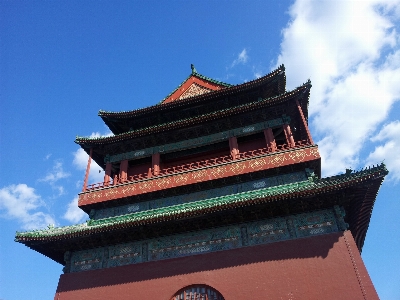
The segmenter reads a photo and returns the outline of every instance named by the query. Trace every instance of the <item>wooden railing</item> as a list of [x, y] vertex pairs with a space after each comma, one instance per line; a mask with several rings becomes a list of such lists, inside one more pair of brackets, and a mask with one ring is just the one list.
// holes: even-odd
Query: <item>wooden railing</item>
[[168, 168], [164, 168], [160, 170], [158, 175], [152, 175], [151, 169], [145, 173], [133, 175], [124, 180], [118, 176], [116, 176], [108, 182], [102, 182], [88, 185], [87, 191], [99, 189], [107, 187], [115, 186], [121, 184], [140, 181], [151, 178], [155, 178], [160, 176], [171, 175], [183, 172], [191, 171], [193, 170], [215, 166], [234, 161], [257, 157], [265, 155], [269, 153], [275, 153], [282, 151], [299, 148], [309, 145], [312, 145], [306, 140], [302, 140], [300, 141], [296, 141], [294, 147], [289, 147], [289, 145], [285, 144], [278, 145], [276, 151], [272, 152], [272, 149], [267, 147], [259, 149], [251, 150], [244, 152], [239, 153], [234, 159], [231, 155], [222, 156], [194, 162], [189, 163], [170, 166]]

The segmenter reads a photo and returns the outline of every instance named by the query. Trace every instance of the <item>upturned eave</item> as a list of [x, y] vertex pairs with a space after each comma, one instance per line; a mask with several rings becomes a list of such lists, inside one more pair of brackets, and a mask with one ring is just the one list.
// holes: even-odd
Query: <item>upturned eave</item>
[[[17, 232], [15, 240], [41, 253], [42, 244], [48, 244], [68, 243], [68, 240], [88, 239], [92, 236], [116, 233], [120, 231], [131, 229], [145, 225], [160, 224], [172, 221], [197, 218], [207, 215], [211, 215], [223, 211], [231, 211], [232, 209], [276, 202], [277, 203], [290, 200], [301, 199], [311, 199], [320, 195], [335, 194], [341, 195], [345, 190], [350, 189], [358, 191], [345, 218], [349, 225], [358, 247], [361, 251], [369, 224], [372, 210], [378, 190], [384, 178], [388, 173], [386, 166], [383, 164], [357, 172], [353, 172], [326, 178], [318, 179], [310, 177], [308, 181], [305, 181], [225, 196], [193, 202], [140, 212], [122, 216], [96, 220], [90, 220], [86, 223], [77, 225], [26, 232]], [[42, 253], [53, 259], [49, 253]], [[60, 257], [60, 253], [55, 256]]]
[[224, 118], [233, 115], [256, 110], [261, 108], [280, 104], [293, 99], [304, 99], [307, 101], [301, 101], [301, 105], [306, 119], [308, 118], [308, 102], [311, 85], [309, 81], [292, 91], [270, 98], [259, 98], [258, 100], [248, 103], [232, 107], [193, 117], [147, 127], [111, 136], [90, 138], [91, 137], [77, 137], [75, 143], [80, 144], [85, 150], [96, 145], [107, 144], [119, 142], [133, 138], [159, 133], [191, 126], [206, 122], [212, 121], [216, 119]]
[[249, 91], [264, 85], [274, 84], [277, 94], [281, 94], [285, 92], [286, 78], [284, 65], [281, 65], [280, 67], [266, 75], [257, 79], [244, 83], [236, 85], [231, 85], [218, 81], [212, 79], [197, 73], [189, 75], [188, 79], [193, 76], [194, 76], [218, 85], [222, 88], [220, 89], [196, 96], [169, 102], [164, 101], [173, 94], [181, 85], [187, 81], [187, 79], [170, 94], [159, 103], [155, 105], [144, 108], [134, 110], [117, 112], [106, 111], [100, 110], [98, 114], [114, 134], [118, 134], [124, 132], [119, 124], [119, 123], [132, 118], [141, 118], [158, 113], [164, 113], [172, 110], [183, 109], [193, 105], [202, 105], [213, 101], [217, 98], [226, 97], [235, 94]]

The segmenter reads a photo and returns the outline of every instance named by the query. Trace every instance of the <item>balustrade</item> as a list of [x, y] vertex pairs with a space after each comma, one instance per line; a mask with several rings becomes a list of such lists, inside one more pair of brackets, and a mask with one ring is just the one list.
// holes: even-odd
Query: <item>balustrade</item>
[[202, 168], [205, 168], [219, 165], [231, 162], [265, 155], [269, 153], [277, 153], [281, 151], [292, 149], [300, 148], [311, 144], [306, 140], [301, 140], [299, 141], [295, 141], [293, 146], [291, 147], [287, 144], [282, 144], [275, 146], [278, 148], [274, 151], [269, 147], [262, 148], [239, 153], [236, 155], [236, 159], [230, 155], [222, 156], [194, 162], [170, 166], [167, 168], [161, 168], [158, 170], [158, 174], [151, 174], [151, 171], [126, 177], [116, 176], [107, 182], [102, 182], [88, 185], [86, 191], [94, 190], [126, 183], [140, 181], [151, 178], [156, 178], [160, 176], [172, 175], [178, 173], [190, 171]]

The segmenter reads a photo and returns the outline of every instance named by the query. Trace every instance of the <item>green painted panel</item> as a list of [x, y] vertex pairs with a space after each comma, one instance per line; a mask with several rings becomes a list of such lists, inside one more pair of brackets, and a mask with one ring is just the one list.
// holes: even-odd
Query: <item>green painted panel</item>
[[136, 203], [115, 207], [99, 209], [91, 213], [91, 219], [96, 220], [129, 214], [147, 210], [161, 208], [186, 203], [229, 195], [258, 189], [265, 188], [304, 181], [307, 181], [306, 172], [295, 172], [293, 173], [280, 175], [261, 179], [240, 184], [227, 186], [222, 188], [206, 190], [198, 192], [153, 200], [145, 202]]
[[328, 209], [284, 217], [267, 219], [238, 225], [233, 225], [157, 238], [148, 240], [133, 242], [74, 252], [70, 255], [65, 255], [66, 263], [65, 272], [77, 272], [139, 263], [147, 261], [156, 261], [166, 259], [175, 258], [233, 249], [256, 245], [266, 244], [310, 236], [342, 231], [336, 223], [344, 222], [341, 215], [337, 216], [338, 220], [335, 219], [335, 211], [343, 209], [337, 207]]
[[259, 132], [269, 127], [277, 127], [290, 122], [290, 117], [284, 116], [280, 118], [258, 123], [247, 126], [234, 129], [230, 131], [226, 131], [210, 135], [169, 144], [149, 148], [141, 149], [111, 156], [107, 155], [105, 158], [105, 162], [113, 163], [128, 159], [129, 160], [137, 159], [150, 156], [154, 153], [166, 153], [188, 149], [203, 146], [221, 141], [228, 140], [230, 136], [243, 136]]

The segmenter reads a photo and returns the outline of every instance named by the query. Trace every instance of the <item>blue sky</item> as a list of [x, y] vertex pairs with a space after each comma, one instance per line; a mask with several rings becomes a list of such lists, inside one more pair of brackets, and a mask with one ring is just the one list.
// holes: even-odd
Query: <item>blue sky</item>
[[[288, 89], [292, 89], [311, 78], [310, 121], [311, 131], [323, 157], [322, 166], [324, 176], [339, 174], [347, 168], [357, 169], [384, 161], [390, 172], [381, 189], [374, 208], [362, 256], [381, 299], [400, 299], [400, 256], [399, 194], [400, 189], [400, 0], [344, 1], [297, 0], [293, 1], [104, 1], [0, 1], [0, 167], [0, 299], [53, 299], [62, 266], [14, 241], [15, 231], [43, 228], [50, 223], [62, 226], [84, 221], [88, 217], [76, 208], [76, 198], [82, 186], [87, 157], [74, 142], [75, 136], [106, 135], [110, 133], [96, 113], [101, 109], [112, 111], [129, 110], [156, 104], [180, 84], [190, 73], [190, 63], [195, 64], [197, 71], [206, 76], [233, 84], [241, 83], [266, 74], [283, 62], [286, 67]], [[91, 183], [100, 181], [98, 167], [93, 166], [90, 179]]]

